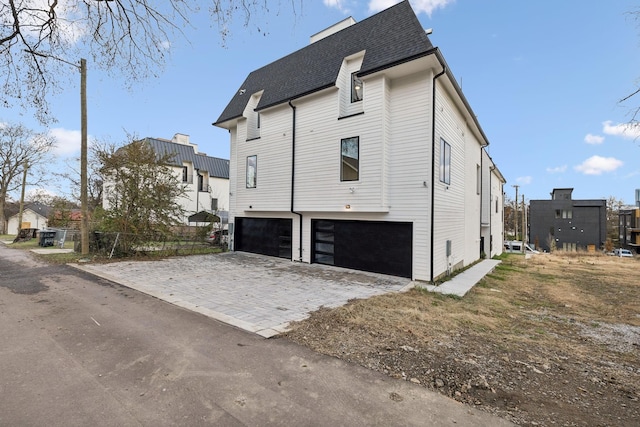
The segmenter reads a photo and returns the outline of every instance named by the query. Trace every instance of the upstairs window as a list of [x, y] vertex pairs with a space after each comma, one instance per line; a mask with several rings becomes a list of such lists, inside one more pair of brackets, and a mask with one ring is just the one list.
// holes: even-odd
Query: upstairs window
[[357, 72], [353, 72], [351, 75], [351, 103], [362, 101], [363, 97], [363, 83], [357, 75]]
[[246, 188], [256, 188], [257, 182], [257, 155], [247, 156], [246, 169]]
[[188, 182], [188, 168], [187, 166], [183, 166], [182, 169], [182, 182]]
[[359, 137], [352, 137], [341, 140], [341, 181], [355, 181], [359, 180]]
[[215, 212], [216, 211], [218, 210], [218, 199], [216, 198], [212, 198], [211, 201], [211, 210]]
[[448, 185], [450, 184], [451, 170], [451, 147], [445, 140], [441, 138], [440, 151], [440, 169], [439, 178], [441, 182]]
[[199, 172], [197, 176], [198, 190], [200, 192], [204, 191], [204, 177]]

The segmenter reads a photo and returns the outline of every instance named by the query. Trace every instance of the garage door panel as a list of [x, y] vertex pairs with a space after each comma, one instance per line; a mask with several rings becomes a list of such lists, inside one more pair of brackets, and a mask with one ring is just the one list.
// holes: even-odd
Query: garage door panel
[[234, 234], [235, 246], [235, 250], [291, 259], [291, 237], [292, 219], [268, 218], [248, 218], [244, 217], [235, 219], [235, 229]]
[[407, 277], [411, 277], [412, 271], [412, 223], [369, 221], [336, 221], [318, 220], [313, 222], [314, 251], [313, 260], [318, 263], [335, 265], [342, 267]]

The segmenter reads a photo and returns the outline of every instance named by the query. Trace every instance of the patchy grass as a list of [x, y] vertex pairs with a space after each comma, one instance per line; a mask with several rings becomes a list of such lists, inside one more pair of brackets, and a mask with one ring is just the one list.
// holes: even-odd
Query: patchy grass
[[401, 294], [388, 294], [364, 300], [356, 300], [343, 307], [315, 311], [309, 319], [294, 324], [286, 337], [323, 353], [345, 359], [399, 378], [410, 379], [458, 400], [498, 414], [519, 424], [562, 425], [640, 425], [640, 297], [640, 258], [627, 259], [596, 254], [558, 254], [540, 254], [528, 259], [521, 255], [504, 255], [502, 263], [463, 298], [455, 299], [417, 289]]

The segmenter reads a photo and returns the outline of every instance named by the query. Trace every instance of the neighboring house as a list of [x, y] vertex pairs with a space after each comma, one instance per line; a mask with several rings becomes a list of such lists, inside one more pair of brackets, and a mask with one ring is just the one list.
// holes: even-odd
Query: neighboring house
[[17, 235], [19, 229], [33, 228], [34, 229], [47, 229], [48, 219], [51, 209], [43, 204], [38, 202], [32, 202], [34, 203], [29, 203], [24, 206], [22, 217], [22, 226], [19, 228], [19, 213], [16, 213], [8, 218], [7, 234], [13, 235]]
[[481, 229], [481, 252], [489, 258], [502, 253], [504, 249], [503, 245], [504, 239], [504, 195], [503, 186], [507, 182], [487, 152], [483, 150], [481, 183], [482, 187], [482, 206]]
[[621, 209], [619, 212], [619, 237], [620, 247], [630, 249], [632, 252], [640, 254], [640, 208], [631, 208], [629, 209]]
[[[142, 140], [149, 144], [159, 157], [168, 154], [172, 155], [172, 167], [180, 182], [186, 186], [186, 195], [179, 200], [185, 212], [183, 223], [188, 226], [190, 222], [207, 222], [207, 214], [213, 214], [228, 210], [229, 204], [229, 160], [212, 157], [198, 151], [198, 146], [190, 142], [189, 135], [176, 134], [171, 140], [147, 137]], [[108, 210], [108, 202], [107, 197], [103, 197], [103, 207]], [[109, 189], [108, 182], [105, 186], [105, 192]], [[191, 216], [197, 221], [189, 221]], [[196, 213], [202, 214], [195, 218]]]
[[484, 150], [489, 142], [438, 48], [433, 46], [407, 0], [356, 24], [351, 17], [311, 37], [311, 44], [249, 74], [214, 125], [229, 130], [231, 143], [229, 228], [232, 249], [269, 255], [310, 263], [319, 263], [431, 281], [448, 272], [474, 263], [484, 255], [502, 252], [502, 187], [505, 181]]
[[594, 251], [603, 248], [606, 240], [606, 200], [602, 199], [592, 200], [572, 200], [572, 188], [553, 189], [551, 200], [531, 200], [529, 210], [529, 243], [546, 251], [550, 251], [553, 244], [556, 249], [567, 251], [586, 250]]

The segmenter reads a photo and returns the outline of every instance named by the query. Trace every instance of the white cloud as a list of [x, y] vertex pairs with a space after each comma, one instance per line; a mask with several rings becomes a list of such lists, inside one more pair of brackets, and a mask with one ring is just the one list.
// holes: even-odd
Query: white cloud
[[555, 167], [553, 168], [549, 167], [545, 170], [549, 173], [553, 173], [551, 174], [558, 173], [562, 173], [566, 171], [567, 167], [567, 165], [563, 165], [561, 166]]
[[594, 135], [589, 133], [585, 136], [584, 141], [588, 144], [596, 145], [601, 144], [603, 143], [605, 138], [601, 136], [597, 135]]
[[[455, 1], [456, 0], [414, 0], [410, 2], [414, 10], [417, 14], [424, 13], [430, 17], [433, 11], [439, 8], [443, 8]], [[400, 2], [397, 0], [369, 0], [369, 12], [378, 12], [394, 5]], [[341, 0], [324, 0], [325, 4], [332, 1], [339, 2]]]
[[581, 172], [586, 175], [600, 175], [605, 172], [610, 172], [614, 171], [623, 165], [622, 161], [612, 157], [603, 157], [595, 155], [585, 160], [582, 164], [575, 166], [575, 170]]
[[516, 178], [516, 182], [517, 182], [520, 184], [526, 185], [531, 183], [533, 179], [531, 176], [522, 176], [524, 177], [520, 177]]
[[611, 121], [604, 121], [603, 124], [603, 131], [605, 134], [622, 137], [626, 139], [633, 139], [640, 138], [640, 126], [626, 123], [621, 123], [615, 124]]
[[[80, 2], [60, 2], [55, 9], [58, 35], [63, 43], [74, 44], [80, 39], [87, 35], [87, 29], [84, 23], [80, 18], [82, 14], [79, 8], [85, 5]], [[39, 26], [49, 18], [48, 13], [51, 8], [50, 4], [50, 0], [25, 0], [23, 13], [18, 17], [21, 23], [21, 28], [34, 29], [27, 32], [28, 36], [36, 40], [41, 37], [38, 31]], [[0, 16], [5, 21], [5, 17]]]
[[55, 146], [54, 153], [61, 156], [69, 156], [79, 151], [81, 143], [81, 131], [68, 130], [61, 128], [53, 128], [49, 130], [49, 135], [55, 139]]
[[346, 5], [346, 0], [323, 0], [324, 5], [328, 7], [337, 9], [342, 12], [347, 13], [348, 13], [348, 9]]

